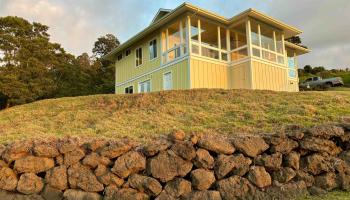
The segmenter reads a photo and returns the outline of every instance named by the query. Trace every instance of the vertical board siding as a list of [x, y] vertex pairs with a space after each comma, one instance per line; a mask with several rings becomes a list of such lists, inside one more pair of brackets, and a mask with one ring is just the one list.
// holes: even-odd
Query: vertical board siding
[[191, 58], [190, 63], [190, 70], [191, 88], [220, 88], [227, 89], [229, 88], [228, 77], [228, 66], [225, 64], [209, 62], [193, 58]]
[[251, 83], [250, 72], [249, 61], [247, 62], [236, 65], [230, 67], [229, 74], [230, 84], [230, 88], [235, 89], [252, 89]]

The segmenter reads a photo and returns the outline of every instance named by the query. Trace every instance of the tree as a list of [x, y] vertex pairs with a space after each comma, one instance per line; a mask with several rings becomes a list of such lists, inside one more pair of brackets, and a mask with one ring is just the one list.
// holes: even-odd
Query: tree
[[297, 44], [298, 45], [302, 43], [301, 38], [298, 36], [292, 36], [292, 37], [287, 39], [287, 41], [293, 43], [293, 44]]
[[317, 74], [326, 70], [325, 69], [323, 66], [318, 66], [320, 67], [314, 67], [312, 70], [312, 74]]
[[101, 58], [102, 56], [106, 55], [110, 52], [115, 48], [119, 46], [120, 43], [118, 39], [112, 34], [107, 34], [104, 36], [99, 37], [95, 43], [94, 42], [94, 46], [92, 50], [93, 53], [97, 58]]
[[305, 73], [312, 73], [312, 67], [310, 65], [306, 65], [305, 67], [304, 65], [304, 69]]

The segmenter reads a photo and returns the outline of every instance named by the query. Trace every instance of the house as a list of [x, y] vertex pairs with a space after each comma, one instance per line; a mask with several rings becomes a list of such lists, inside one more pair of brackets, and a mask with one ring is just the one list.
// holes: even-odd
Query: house
[[300, 30], [253, 9], [249, 9], [229, 19], [189, 4], [185, 3], [172, 10], [160, 9], [148, 27], [109, 53], [103, 58], [115, 62], [116, 72], [115, 90], [117, 94], [130, 93], [139, 93], [166, 90], [175, 90], [201, 88], [246, 89], [251, 89], [298, 92], [298, 67], [297, 56], [308, 53], [308, 49], [286, 41], [289, 38], [301, 34]]

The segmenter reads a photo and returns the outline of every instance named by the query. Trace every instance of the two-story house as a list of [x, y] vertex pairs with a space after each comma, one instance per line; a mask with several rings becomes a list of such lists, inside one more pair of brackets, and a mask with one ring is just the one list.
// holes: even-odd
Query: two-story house
[[115, 62], [116, 72], [115, 90], [117, 94], [128, 93], [136, 93], [166, 90], [175, 90], [201, 88], [246, 89], [253, 89], [283, 91], [298, 91], [298, 71], [297, 56], [310, 52], [306, 48], [287, 42], [288, 38], [299, 35], [301, 31], [294, 27], [252, 9], [247, 10], [229, 19], [189, 4], [185, 3], [172, 10], [160, 9], [148, 27], [112, 51], [103, 58]]

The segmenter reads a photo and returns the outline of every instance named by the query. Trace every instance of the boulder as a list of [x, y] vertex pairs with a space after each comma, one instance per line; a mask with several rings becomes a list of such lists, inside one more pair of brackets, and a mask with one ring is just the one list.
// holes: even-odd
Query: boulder
[[308, 188], [308, 192], [312, 195], [317, 196], [322, 196], [327, 194], [327, 191], [321, 188], [314, 186], [312, 186]]
[[264, 167], [258, 166], [254, 166], [250, 168], [248, 175], [248, 180], [252, 182], [255, 185], [260, 188], [263, 188], [271, 185], [271, 183], [272, 183], [270, 174], [267, 172], [266, 171]]
[[129, 176], [130, 174], [135, 173], [136, 173], [145, 169], [146, 167], [146, 160], [139, 152], [133, 151], [131, 151], [119, 157], [118, 158], [115, 162], [114, 167], [110, 170], [118, 176], [122, 178], [125, 178]]
[[271, 155], [269, 155], [265, 154], [257, 156], [256, 160], [256, 164], [260, 165], [265, 166], [265, 168], [272, 171], [275, 170], [279, 170], [281, 168], [283, 159], [282, 158], [282, 154], [280, 153], [275, 153]]
[[169, 181], [173, 179], [177, 176], [179, 177], [183, 177], [187, 175], [191, 170], [193, 165], [192, 164], [192, 163], [181, 158], [171, 151], [161, 151], [157, 156], [152, 158], [148, 160], [147, 167], [147, 173], [155, 178], [159, 179], [161, 182], [165, 182]]
[[32, 194], [39, 193], [42, 191], [44, 184], [41, 178], [37, 176], [33, 173], [25, 173], [20, 176], [17, 186], [17, 191], [18, 191], [24, 194]]
[[106, 146], [107, 146], [108, 142], [109, 139], [101, 138], [94, 138], [90, 140], [91, 141], [86, 142], [84, 146], [86, 146], [86, 148], [93, 152]]
[[83, 158], [84, 158], [85, 154], [84, 150], [80, 148], [78, 148], [76, 149], [71, 151], [64, 154], [64, 163], [66, 166], [70, 166], [77, 163]]
[[113, 199], [120, 200], [146, 200], [150, 199], [148, 195], [144, 193], [139, 192], [136, 190], [129, 188], [125, 188], [118, 190], [114, 195]]
[[112, 162], [106, 157], [100, 156], [99, 154], [92, 152], [92, 153], [86, 156], [85, 157], [82, 161], [83, 164], [92, 168], [93, 169], [95, 169], [99, 164], [104, 165], [108, 165]]
[[65, 200], [102, 200], [102, 196], [96, 193], [86, 192], [79, 190], [73, 189], [69, 189], [64, 192], [63, 196]]
[[63, 192], [60, 190], [52, 187], [48, 185], [46, 185], [43, 190], [41, 194], [42, 197], [46, 200], [62, 200], [63, 198]]
[[0, 191], [0, 199], [3, 200], [44, 200], [40, 195], [36, 194], [27, 195], [16, 193], [9, 192], [1, 190]]
[[[8, 165], [5, 161], [1, 160], [0, 161], [0, 168], [4, 167], [8, 167]], [[1, 154], [0, 153], [0, 155], [1, 155]]]
[[323, 172], [330, 172], [332, 169], [332, 165], [327, 158], [319, 154], [312, 154], [312, 155], [302, 158], [300, 164], [301, 164], [301, 168], [305, 170], [313, 175], [317, 175]]
[[103, 165], [99, 165], [96, 169], [95, 171], [95, 175], [97, 176], [98, 181], [105, 185], [115, 185], [119, 187], [120, 187], [124, 184], [124, 180], [120, 178], [116, 175], [111, 172], [109, 168], [108, 170], [107, 167]]
[[115, 193], [116, 194], [119, 189], [117, 186], [113, 185], [108, 185], [110, 186], [105, 187], [104, 193], [103, 191], [104, 196], [103, 200], [115, 200], [114, 197]]
[[350, 164], [350, 151], [344, 151], [339, 155], [339, 159], [340, 158], [345, 161], [349, 166]]
[[220, 154], [217, 158], [215, 162], [215, 164], [214, 169], [216, 177], [220, 180], [221, 179], [228, 175], [234, 168], [235, 167], [235, 163], [234, 156], [232, 155], [226, 155]]
[[186, 135], [184, 131], [180, 130], [176, 130], [174, 131], [170, 134], [169, 135], [169, 139], [173, 141], [178, 141], [176, 140], [180, 141], [183, 141], [185, 139]]
[[331, 155], [336, 155], [340, 153], [342, 151], [341, 148], [337, 147], [335, 143], [334, 142], [327, 139], [323, 139], [311, 137], [309, 138], [304, 138], [304, 139], [300, 141], [300, 147], [306, 150], [310, 150], [308, 151], [323, 153], [323, 152], [327, 153]]
[[26, 156], [28, 157], [24, 157], [15, 161], [14, 168], [18, 173], [37, 173], [44, 172], [54, 167], [54, 160], [51, 158], [40, 157], [30, 156]]
[[220, 154], [230, 154], [234, 153], [235, 149], [229, 142], [221, 138], [215, 137], [210, 137], [206, 136], [208, 137], [203, 137], [199, 138], [197, 145], [200, 147], [213, 152]]
[[211, 186], [215, 181], [215, 177], [213, 172], [203, 169], [196, 169], [191, 172], [191, 179], [192, 185], [195, 189], [200, 190], [206, 190], [210, 188]]
[[2, 167], [1, 169], [0, 167], [0, 189], [10, 191], [14, 191], [16, 189], [17, 183], [18, 182], [17, 177], [14, 171], [10, 168], [6, 167]]
[[252, 160], [249, 158], [243, 156], [243, 154], [236, 154], [235, 156], [234, 154], [232, 160], [234, 164], [234, 168], [232, 172], [235, 175], [241, 176], [243, 177], [249, 170], [251, 163], [252, 165]]
[[112, 143], [107, 146], [103, 147], [99, 152], [101, 156], [108, 157], [106, 158], [112, 159], [116, 158], [129, 151], [132, 147], [132, 145], [123, 142], [117, 141]]
[[175, 179], [168, 182], [167, 183], [160, 195], [155, 199], [158, 200], [163, 200], [176, 199], [189, 193], [192, 191], [190, 182], [184, 179], [180, 178], [175, 178]]
[[7, 146], [3, 153], [2, 152], [2, 157], [7, 163], [11, 163], [11, 162], [27, 156], [30, 155], [30, 154], [32, 150], [33, 144], [34, 143], [30, 140], [26, 141], [18, 141], [14, 142]]
[[190, 161], [194, 158], [196, 157], [196, 151], [194, 147], [193, 146], [192, 142], [186, 141], [177, 141], [172, 145], [171, 150], [176, 154], [186, 160]]
[[288, 154], [294, 149], [298, 147], [298, 142], [288, 138], [287, 136], [283, 135], [277, 135], [275, 136], [267, 136], [268, 139], [264, 139], [266, 140], [270, 143], [271, 147], [270, 151], [273, 153], [277, 153], [278, 152], [282, 154]]
[[300, 157], [300, 153], [299, 155], [298, 153], [293, 151], [294, 152], [292, 152], [285, 156], [284, 163], [286, 167], [288, 167], [292, 168], [296, 170], [299, 170]]
[[327, 191], [330, 191], [338, 187], [337, 181], [337, 177], [335, 173], [331, 172], [330, 173], [326, 173], [315, 177], [315, 186], [323, 189]]
[[214, 166], [214, 159], [207, 150], [199, 148], [196, 152], [196, 156], [193, 162], [194, 164], [197, 168], [212, 169]]
[[103, 186], [97, 179], [89, 167], [82, 165], [78, 163], [68, 168], [67, 175], [68, 173], [68, 180], [70, 185], [71, 186], [69, 187], [74, 189], [79, 188], [87, 192], [98, 192], [103, 191], [104, 187]]
[[240, 137], [234, 138], [233, 143], [236, 149], [244, 154], [244, 155], [255, 158], [258, 155], [262, 153], [268, 149], [270, 147], [269, 146], [264, 140], [264, 139], [259, 136], [247, 136], [243, 137]]
[[272, 175], [273, 180], [275, 180], [279, 182], [280, 183], [286, 183], [293, 179], [296, 175], [296, 173], [292, 168], [286, 167], [284, 168], [279, 169], [281, 170], [275, 171], [273, 172]]
[[345, 191], [350, 191], [350, 172], [348, 169], [347, 171], [341, 172], [337, 174], [337, 184], [339, 187], [341, 189]]
[[60, 190], [64, 190], [68, 188], [67, 170], [65, 166], [57, 166], [59, 167], [55, 167], [47, 172], [45, 178], [46, 183], [52, 187]]
[[143, 192], [149, 195], [154, 197], [158, 195], [159, 195], [162, 190], [162, 186], [156, 179], [149, 177], [136, 174], [132, 174], [128, 179], [128, 185], [133, 188], [139, 190], [137, 191]]
[[296, 171], [296, 173], [295, 180], [297, 181], [301, 181], [305, 182], [306, 186], [309, 187], [313, 186], [315, 182], [314, 176], [313, 176], [308, 173], [301, 170], [300, 170]]
[[207, 190], [203, 191], [194, 191], [186, 195], [183, 199], [186, 200], [221, 200], [221, 197], [219, 192], [217, 191], [210, 191]]
[[162, 139], [154, 142], [152, 142], [143, 147], [143, 151], [145, 155], [150, 157], [155, 155], [161, 151], [165, 151], [166, 150], [171, 146], [171, 142], [170, 142], [167, 140]]
[[34, 142], [34, 146], [33, 151], [34, 151], [34, 155], [41, 157], [51, 157], [49, 158], [57, 157], [59, 154], [59, 150], [58, 152], [56, 140], [50, 140], [48, 141], [44, 141]]
[[223, 200], [245, 199], [250, 199], [249, 196], [253, 196], [254, 195], [256, 190], [254, 186], [245, 178], [238, 176], [232, 176], [228, 178], [221, 180], [217, 182], [217, 189], [220, 193]]
[[314, 137], [326, 139], [330, 139], [332, 137], [340, 137], [344, 135], [344, 129], [341, 127], [333, 125], [319, 125], [311, 128], [307, 131], [307, 135]]

